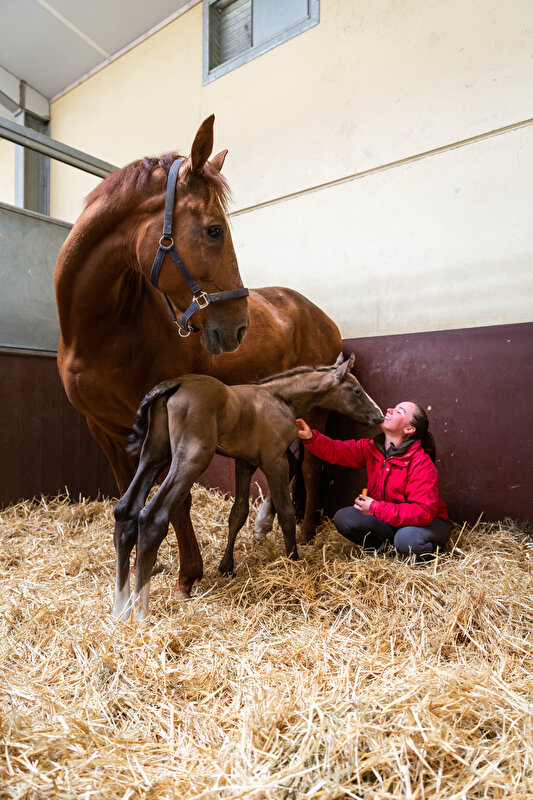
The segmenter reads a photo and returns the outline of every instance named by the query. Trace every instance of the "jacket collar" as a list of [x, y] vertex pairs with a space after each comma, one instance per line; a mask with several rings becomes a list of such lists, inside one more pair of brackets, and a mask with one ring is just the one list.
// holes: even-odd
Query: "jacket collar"
[[406, 456], [410, 458], [421, 445], [420, 440], [413, 438], [407, 439], [398, 446], [391, 444], [387, 450], [385, 450], [385, 433], [381, 433], [372, 439], [377, 451], [386, 458], [399, 458], [403, 461], [402, 456]]

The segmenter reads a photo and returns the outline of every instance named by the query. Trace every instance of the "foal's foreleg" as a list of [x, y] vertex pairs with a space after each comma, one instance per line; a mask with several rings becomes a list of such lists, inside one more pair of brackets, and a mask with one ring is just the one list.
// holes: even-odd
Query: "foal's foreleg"
[[230, 513], [229, 522], [229, 529], [227, 545], [224, 555], [219, 565], [219, 571], [223, 574], [229, 574], [233, 572], [234, 566], [234, 556], [233, 556], [235, 541], [238, 533], [246, 521], [249, 511], [249, 496], [251, 479], [256, 469], [254, 465], [239, 459], [235, 459], [235, 499]]
[[297, 561], [298, 555], [296, 540], [296, 521], [294, 507], [290, 496], [289, 485], [289, 468], [286, 457], [282, 457], [264, 469], [278, 517], [278, 520], [284, 536], [286, 552], [286, 556]]
[[[254, 527], [254, 539], [258, 542], [262, 541], [272, 529], [276, 513], [276, 510], [269, 486], [269, 491], [256, 516]], [[287, 453], [289, 468], [289, 483], [301, 467], [300, 460], [291, 452], [289, 447]]]
[[[318, 508], [322, 475], [322, 465], [320, 460], [305, 449], [302, 467], [303, 478], [306, 492], [305, 511], [298, 539], [299, 543], [309, 543], [314, 538], [319, 520]], [[322, 409], [314, 409], [307, 417], [308, 424], [322, 433], [325, 429], [328, 412]]]

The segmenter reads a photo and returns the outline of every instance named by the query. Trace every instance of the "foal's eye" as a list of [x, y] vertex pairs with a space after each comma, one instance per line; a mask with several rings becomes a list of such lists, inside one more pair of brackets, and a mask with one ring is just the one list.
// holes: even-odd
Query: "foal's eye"
[[222, 237], [223, 230], [221, 226], [211, 226], [207, 228], [206, 229], [207, 234], [210, 238], [214, 239], [218, 239]]
[[355, 395], [360, 395], [361, 393], [361, 389], [354, 386], [353, 391]]

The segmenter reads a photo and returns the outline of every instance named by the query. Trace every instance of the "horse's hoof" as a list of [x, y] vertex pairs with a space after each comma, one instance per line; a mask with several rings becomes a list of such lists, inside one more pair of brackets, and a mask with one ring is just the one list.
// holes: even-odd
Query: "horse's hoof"
[[173, 599], [177, 600], [181, 600], [190, 599], [191, 595], [192, 585], [189, 587], [185, 586], [181, 586], [178, 582], [174, 587], [172, 591], [172, 595]]
[[298, 545], [299, 544], [306, 545], [312, 543], [315, 537], [314, 533], [310, 534], [306, 534], [302, 532], [302, 534], [301, 532], [297, 538]]
[[267, 531], [256, 531], [258, 530], [254, 531], [253, 537], [256, 543], [260, 543], [266, 540], [267, 536]]

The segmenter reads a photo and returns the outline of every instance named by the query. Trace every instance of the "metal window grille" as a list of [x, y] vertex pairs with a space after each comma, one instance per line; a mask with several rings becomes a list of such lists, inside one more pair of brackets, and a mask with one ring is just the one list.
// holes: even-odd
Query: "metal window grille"
[[319, 12], [320, 0], [204, 0], [204, 83], [218, 77], [306, 30], [319, 22]]
[[209, 65], [210, 69], [226, 62], [249, 49], [252, 45], [252, 0], [220, 0], [209, 7]]

